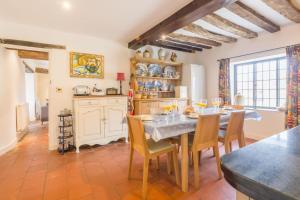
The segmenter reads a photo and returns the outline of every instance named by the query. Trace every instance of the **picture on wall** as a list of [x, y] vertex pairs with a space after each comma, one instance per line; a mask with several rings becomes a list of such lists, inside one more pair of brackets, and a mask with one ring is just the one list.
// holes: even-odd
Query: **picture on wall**
[[104, 56], [100, 55], [82, 53], [72, 52], [70, 52], [70, 76], [72, 77], [85, 78], [96, 78], [103, 79], [104, 77]]

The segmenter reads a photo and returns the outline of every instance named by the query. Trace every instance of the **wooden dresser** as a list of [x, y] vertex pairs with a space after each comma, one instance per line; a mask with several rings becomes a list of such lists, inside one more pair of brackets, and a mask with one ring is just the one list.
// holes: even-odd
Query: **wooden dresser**
[[161, 98], [157, 99], [134, 99], [134, 114], [137, 115], [147, 114], [151, 114], [151, 108], [161, 108], [166, 105], [170, 105], [174, 104], [177, 105], [179, 114], [180, 113], [183, 113], [185, 108], [188, 104], [188, 100], [183, 98]]
[[76, 152], [79, 152], [79, 147], [86, 144], [89, 145], [93, 145], [98, 144], [102, 145], [107, 144], [112, 141], [115, 141], [122, 138], [128, 139], [127, 124], [122, 122], [126, 116], [127, 112], [127, 96], [117, 96], [111, 96], [95, 97], [91, 96], [83, 97], [73, 97], [74, 116], [75, 138]]

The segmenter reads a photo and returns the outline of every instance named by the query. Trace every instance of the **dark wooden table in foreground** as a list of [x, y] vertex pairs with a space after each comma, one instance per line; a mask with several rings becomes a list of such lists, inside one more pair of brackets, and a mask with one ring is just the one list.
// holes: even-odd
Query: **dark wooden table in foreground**
[[226, 180], [235, 188], [240, 192], [256, 200], [293, 200], [300, 199], [300, 126], [297, 127], [260, 141], [233, 152], [231, 154], [225, 155], [221, 158], [221, 166]]

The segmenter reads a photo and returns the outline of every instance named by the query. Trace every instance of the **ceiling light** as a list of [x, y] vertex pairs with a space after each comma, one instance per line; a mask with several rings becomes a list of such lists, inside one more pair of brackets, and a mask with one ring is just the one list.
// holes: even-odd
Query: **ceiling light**
[[63, 1], [62, 3], [62, 7], [66, 10], [70, 10], [71, 8], [71, 6], [70, 2], [66, 1]]

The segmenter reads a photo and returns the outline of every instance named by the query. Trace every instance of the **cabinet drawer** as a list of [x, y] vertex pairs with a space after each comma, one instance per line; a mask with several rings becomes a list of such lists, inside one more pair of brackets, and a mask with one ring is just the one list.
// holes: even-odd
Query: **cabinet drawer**
[[81, 106], [95, 105], [98, 105], [99, 104], [98, 100], [82, 100], [77, 103]]
[[107, 99], [107, 104], [112, 105], [118, 105], [123, 104], [121, 105], [127, 104], [127, 98], [113, 98], [111, 99]]

